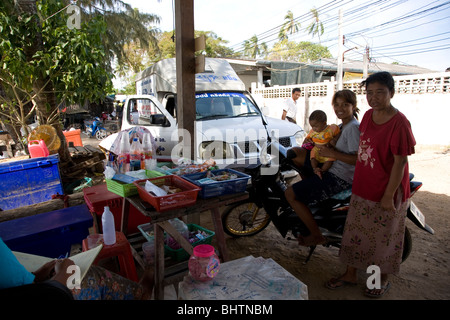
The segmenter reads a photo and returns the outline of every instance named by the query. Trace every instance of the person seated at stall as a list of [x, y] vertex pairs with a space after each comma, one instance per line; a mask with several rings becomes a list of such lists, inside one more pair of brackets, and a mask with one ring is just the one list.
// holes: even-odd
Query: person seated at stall
[[332, 99], [332, 103], [334, 111], [338, 119], [342, 121], [340, 128], [341, 133], [336, 143], [336, 147], [328, 146], [320, 146], [318, 152], [321, 156], [335, 158], [329, 170], [323, 173], [321, 178], [313, 173], [310, 158], [310, 150], [303, 148], [296, 147], [289, 150], [288, 157], [301, 171], [302, 180], [288, 187], [285, 193], [286, 199], [299, 217], [310, 231], [310, 235], [298, 239], [300, 245], [308, 246], [312, 246], [325, 243], [326, 239], [321, 233], [308, 206], [326, 199], [345, 190], [351, 189], [359, 142], [360, 130], [359, 132], [358, 112], [356, 94], [349, 90], [336, 91]]
[[[80, 289], [75, 288], [70, 290], [75, 300], [147, 300], [151, 298], [154, 284], [154, 275], [153, 270], [146, 270], [139, 283], [137, 283], [105, 269], [101, 267], [92, 265], [81, 282]], [[67, 287], [67, 280], [72, 274], [67, 272], [69, 266], [74, 265], [73, 261], [69, 258], [51, 261], [45, 264], [34, 272], [27, 271], [23, 265], [19, 262], [14, 254], [0, 237], [0, 290], [25, 285], [42, 282], [48, 280], [54, 280]]]

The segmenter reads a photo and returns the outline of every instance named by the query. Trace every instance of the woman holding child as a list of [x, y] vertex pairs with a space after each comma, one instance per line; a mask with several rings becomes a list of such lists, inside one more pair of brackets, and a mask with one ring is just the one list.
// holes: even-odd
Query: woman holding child
[[340, 251], [340, 260], [347, 265], [346, 273], [327, 282], [326, 286], [331, 289], [335, 289], [349, 285], [355, 285], [357, 280], [357, 269], [366, 271], [369, 266], [377, 266], [381, 272], [379, 287], [366, 288], [365, 294], [370, 297], [377, 298], [382, 297], [389, 289], [391, 284], [388, 280], [388, 274], [398, 274], [402, 257], [406, 216], [410, 195], [409, 182], [408, 155], [414, 154], [415, 141], [409, 121], [402, 113], [391, 104], [391, 99], [394, 95], [395, 89], [393, 76], [387, 72], [379, 72], [369, 76], [362, 84], [366, 87], [366, 95], [368, 103], [371, 108], [365, 114], [360, 124], [361, 135], [351, 199]]
[[342, 90], [335, 93], [332, 99], [333, 108], [338, 119], [342, 121], [340, 128], [340, 135], [336, 143], [335, 147], [327, 146], [321, 146], [318, 151], [320, 156], [327, 157], [335, 159], [330, 167], [327, 171], [323, 171], [320, 176], [313, 173], [312, 169], [309, 151], [303, 148], [293, 148], [289, 150], [288, 158], [292, 158], [293, 163], [303, 171], [302, 180], [288, 187], [285, 193], [286, 198], [294, 210], [310, 231], [310, 236], [299, 238], [299, 245], [311, 246], [325, 243], [326, 240], [321, 233], [307, 205], [321, 201], [352, 187], [353, 177], [359, 143], [360, 133], [359, 129], [357, 101], [356, 94], [349, 90]]

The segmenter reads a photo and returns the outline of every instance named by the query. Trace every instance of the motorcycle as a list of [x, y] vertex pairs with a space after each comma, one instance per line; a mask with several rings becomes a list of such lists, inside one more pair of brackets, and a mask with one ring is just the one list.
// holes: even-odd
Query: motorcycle
[[[292, 241], [310, 234], [308, 229], [290, 206], [284, 195], [286, 189], [288, 185], [283, 173], [293, 169], [300, 174], [300, 170], [293, 164], [291, 159], [296, 156], [290, 152], [275, 140], [264, 147], [260, 155], [261, 164], [247, 166], [244, 171], [251, 176], [251, 183], [247, 188], [249, 195], [248, 199], [226, 208], [221, 217], [224, 231], [232, 237], [252, 236], [262, 231], [272, 222], [282, 237]], [[309, 206], [314, 218], [327, 241], [323, 246], [340, 248], [345, 222], [349, 207], [351, 193], [350, 189], [317, 204]], [[425, 223], [425, 217], [411, 200], [407, 216], [416, 226], [434, 235], [434, 230]], [[406, 227], [405, 234], [402, 261], [407, 260], [412, 248], [412, 240], [410, 232]], [[411, 197], [423, 186], [421, 182], [413, 181], [414, 175], [410, 173], [410, 179]], [[309, 253], [304, 263], [308, 262], [317, 246], [311, 246]], [[278, 160], [279, 165], [271, 168], [274, 160]]]
[[103, 126], [102, 121], [97, 116], [92, 123], [85, 122], [86, 130], [85, 134], [89, 136], [91, 138], [95, 136], [97, 140], [102, 140], [107, 137], [107, 131]]

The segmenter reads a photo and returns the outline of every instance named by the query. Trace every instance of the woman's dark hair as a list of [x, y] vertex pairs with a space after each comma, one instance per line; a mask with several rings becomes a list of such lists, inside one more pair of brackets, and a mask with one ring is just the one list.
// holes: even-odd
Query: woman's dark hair
[[327, 121], [327, 116], [325, 112], [321, 110], [316, 110], [312, 112], [309, 117], [309, 121], [313, 121], [312, 120], [319, 122], [323, 122], [326, 123]]
[[354, 109], [353, 115], [357, 120], [358, 118], [359, 109], [357, 106], [357, 98], [356, 94], [352, 91], [347, 89], [342, 89], [344, 90], [337, 91], [333, 96], [332, 101], [332, 105], [335, 105], [337, 98], [341, 98], [352, 105], [355, 106], [355, 111]]
[[373, 83], [378, 83], [387, 86], [387, 87], [392, 93], [395, 89], [395, 82], [392, 76], [389, 72], [383, 71], [372, 74], [365, 80], [361, 83], [361, 86], [365, 86], [367, 90], [368, 85], [372, 84]]

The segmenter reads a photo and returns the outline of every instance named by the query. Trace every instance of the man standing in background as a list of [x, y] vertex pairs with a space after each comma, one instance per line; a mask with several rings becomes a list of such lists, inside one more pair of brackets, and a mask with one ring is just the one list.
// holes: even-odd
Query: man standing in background
[[301, 92], [300, 88], [294, 88], [292, 91], [292, 95], [290, 98], [286, 99], [285, 106], [283, 107], [283, 111], [281, 119], [283, 120], [287, 120], [291, 122], [296, 123], [297, 105], [297, 101], [301, 94]]

